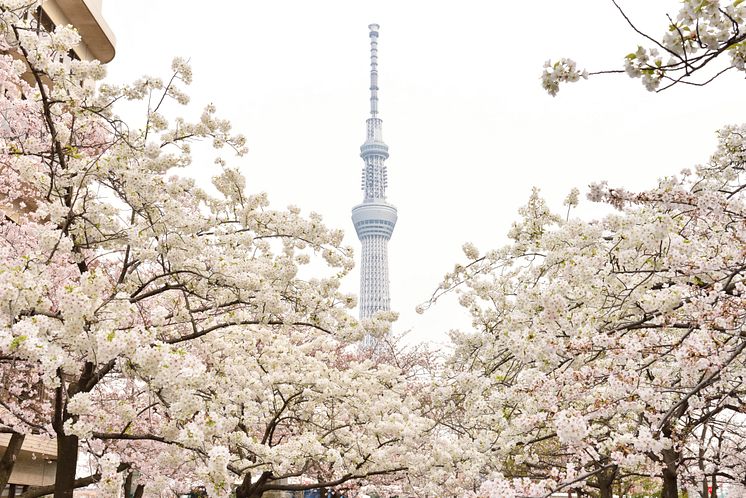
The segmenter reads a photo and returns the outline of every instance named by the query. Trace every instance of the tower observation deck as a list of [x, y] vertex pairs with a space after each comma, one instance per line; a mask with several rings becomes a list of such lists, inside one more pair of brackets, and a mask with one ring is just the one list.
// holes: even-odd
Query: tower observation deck
[[378, 24], [370, 24], [369, 29], [371, 58], [370, 83], [370, 116], [366, 121], [367, 137], [360, 149], [364, 165], [362, 169], [362, 189], [364, 193], [363, 202], [352, 209], [352, 220], [362, 246], [359, 314], [361, 319], [369, 317], [378, 311], [390, 309], [388, 261], [388, 244], [397, 220], [397, 209], [386, 201], [387, 171], [384, 162], [389, 156], [388, 147], [382, 140], [382, 121], [378, 116]]

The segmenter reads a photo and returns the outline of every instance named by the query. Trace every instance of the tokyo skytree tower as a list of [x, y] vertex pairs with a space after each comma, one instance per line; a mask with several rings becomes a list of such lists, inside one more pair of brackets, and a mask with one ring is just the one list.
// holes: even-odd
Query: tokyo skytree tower
[[378, 85], [377, 58], [378, 24], [370, 24], [369, 29], [371, 52], [370, 90], [370, 116], [367, 120], [367, 137], [361, 148], [361, 156], [365, 163], [362, 170], [362, 189], [364, 193], [363, 202], [352, 209], [352, 220], [362, 245], [359, 315], [361, 319], [369, 317], [378, 311], [390, 309], [388, 258], [387, 244], [393, 232], [397, 219], [397, 209], [386, 201], [387, 171], [384, 162], [389, 157], [387, 145], [382, 140], [382, 121], [378, 116]]

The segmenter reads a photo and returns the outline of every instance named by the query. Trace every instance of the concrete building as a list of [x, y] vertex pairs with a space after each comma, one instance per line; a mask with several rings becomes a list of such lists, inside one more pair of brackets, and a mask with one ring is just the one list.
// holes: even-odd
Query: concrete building
[[[2, 492], [2, 498], [13, 498], [19, 495], [30, 486], [40, 486], [53, 484], [56, 470], [56, 440], [45, 437], [32, 435], [27, 435], [24, 440], [22, 448], [15, 462], [8, 486]], [[10, 439], [10, 434], [0, 434], [0, 455], [4, 454]]]
[[[96, 59], [104, 63], [111, 61], [115, 54], [115, 39], [108, 25], [102, 17], [102, 0], [45, 0], [37, 14], [41, 26], [47, 30], [52, 30], [59, 25], [73, 25], [78, 31], [82, 39], [80, 44], [73, 49], [73, 56], [83, 60], [91, 60]], [[25, 438], [19, 454], [15, 462], [8, 486], [1, 493], [2, 498], [17, 496], [29, 486], [49, 485], [54, 483], [57, 455], [55, 439], [29, 434]], [[23, 217], [21, 212], [13, 212], [13, 206], [4, 206], [4, 214], [17, 222], [22, 222]], [[5, 454], [10, 438], [10, 434], [0, 434], [0, 459]]]
[[371, 52], [370, 91], [370, 117], [366, 120], [367, 138], [361, 148], [361, 156], [364, 162], [362, 177], [363, 202], [352, 209], [352, 220], [362, 246], [360, 268], [361, 272], [359, 314], [361, 319], [372, 316], [375, 312], [390, 309], [388, 258], [388, 244], [397, 220], [397, 209], [386, 201], [387, 173], [385, 161], [389, 156], [388, 147], [382, 140], [382, 121], [378, 114], [378, 24], [370, 24], [369, 29]]

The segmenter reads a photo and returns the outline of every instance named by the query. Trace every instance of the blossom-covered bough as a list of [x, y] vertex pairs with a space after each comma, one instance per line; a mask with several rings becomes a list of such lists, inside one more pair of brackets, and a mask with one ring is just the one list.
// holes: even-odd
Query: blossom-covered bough
[[684, 0], [677, 16], [666, 15], [668, 24], [664, 35], [658, 39], [639, 30], [617, 1], [611, 0], [631, 28], [644, 39], [645, 46], [641, 45], [624, 57], [623, 68], [597, 71], [579, 70], [573, 60], [565, 58], [547, 62], [541, 78], [544, 89], [553, 96], [557, 94], [561, 83], [577, 81], [581, 78], [603, 74], [626, 73], [633, 78], [639, 78], [648, 91], [662, 91], [676, 84], [703, 86], [731, 70], [746, 71], [746, 7], [742, 0], [725, 1], [715, 0]]
[[[25, 498], [54, 493], [55, 498], [71, 497], [74, 488], [97, 482], [103, 495], [118, 496], [123, 486], [136, 495], [188, 490], [192, 485], [204, 485], [211, 496], [258, 497], [270, 490], [294, 490], [352, 484], [361, 479], [412, 473], [428, 464], [427, 432], [432, 424], [422, 416], [416, 384], [396, 362], [350, 348], [366, 334], [382, 336], [392, 317], [387, 313], [361, 324], [348, 314], [356, 299], [339, 291], [339, 280], [352, 267], [351, 250], [341, 245], [342, 232], [326, 228], [317, 214], [302, 216], [299, 209], [271, 210], [264, 194], [247, 194], [243, 176], [219, 156], [211, 187], [176, 174], [191, 161], [192, 145], [244, 154], [244, 140], [208, 105], [196, 122], [166, 117], [189, 100], [181, 88], [192, 80], [188, 64], [176, 58], [168, 81], [148, 76], [126, 85], [97, 84], [104, 72], [99, 63], [71, 59], [67, 53], [80, 39], [72, 27], [58, 27], [50, 34], [36, 24], [37, 1], [2, 0], [0, 6], [0, 210], [0, 377], [0, 431], [21, 434], [39, 434], [57, 438], [57, 467], [54, 486], [31, 488]], [[112, 107], [125, 103], [146, 110], [141, 126], [118, 119]], [[91, 466], [91, 476], [75, 479], [80, 462]]]

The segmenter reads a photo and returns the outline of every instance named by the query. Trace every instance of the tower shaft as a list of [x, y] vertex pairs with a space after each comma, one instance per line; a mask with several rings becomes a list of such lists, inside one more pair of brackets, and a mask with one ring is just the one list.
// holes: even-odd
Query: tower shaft
[[360, 304], [359, 309], [361, 319], [372, 316], [376, 311], [390, 310], [388, 259], [388, 242], [393, 232], [397, 219], [397, 212], [395, 207], [386, 201], [387, 175], [385, 160], [389, 157], [387, 145], [382, 140], [382, 121], [378, 116], [378, 24], [369, 24], [371, 49], [370, 92], [370, 116], [366, 121], [366, 139], [361, 148], [361, 156], [364, 162], [361, 187], [364, 193], [363, 202], [352, 209], [352, 220], [362, 245], [361, 258]]
[[373, 235], [361, 238], [361, 275], [360, 292], [361, 296], [360, 309], [360, 317], [364, 318], [372, 315], [377, 311], [390, 309], [388, 262], [388, 238], [382, 235]]

